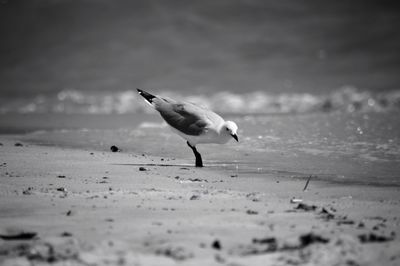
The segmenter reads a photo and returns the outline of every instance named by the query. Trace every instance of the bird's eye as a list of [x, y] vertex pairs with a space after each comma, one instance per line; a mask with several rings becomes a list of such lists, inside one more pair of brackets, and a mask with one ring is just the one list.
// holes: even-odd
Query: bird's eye
[[230, 129], [226, 128], [227, 131], [230, 131], [228, 130]]

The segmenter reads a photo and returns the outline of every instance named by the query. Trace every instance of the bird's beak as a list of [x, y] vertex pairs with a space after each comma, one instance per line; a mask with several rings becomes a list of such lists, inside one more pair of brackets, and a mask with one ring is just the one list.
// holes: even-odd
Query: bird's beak
[[231, 134], [232, 137], [238, 142], [239, 141], [238, 138], [237, 134]]

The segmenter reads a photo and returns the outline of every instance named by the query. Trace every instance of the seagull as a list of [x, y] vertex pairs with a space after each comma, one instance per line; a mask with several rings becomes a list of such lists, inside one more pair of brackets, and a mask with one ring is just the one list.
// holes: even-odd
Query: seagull
[[235, 122], [230, 121], [226, 121], [220, 116], [214, 112], [206, 108], [190, 102], [177, 101], [164, 97], [153, 95], [141, 89], [137, 89], [138, 92], [146, 101], [149, 104], [159, 112], [162, 117], [171, 128], [177, 134], [187, 141], [187, 145], [191, 148], [196, 158], [195, 163], [195, 167], [203, 167], [203, 164], [201, 154], [196, 150], [196, 145], [202, 143], [211, 143], [224, 144], [233, 138], [238, 142], [238, 138], [237, 133], [238, 127]]

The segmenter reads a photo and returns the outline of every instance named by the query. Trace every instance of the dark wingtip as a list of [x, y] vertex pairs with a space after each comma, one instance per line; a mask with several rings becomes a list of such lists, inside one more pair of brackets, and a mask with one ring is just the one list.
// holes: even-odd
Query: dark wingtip
[[150, 103], [152, 103], [152, 100], [157, 97], [147, 92], [137, 88], [138, 93]]

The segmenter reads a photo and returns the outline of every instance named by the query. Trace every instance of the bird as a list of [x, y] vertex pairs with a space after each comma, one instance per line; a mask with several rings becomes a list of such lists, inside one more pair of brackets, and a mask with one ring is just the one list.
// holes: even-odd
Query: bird
[[197, 150], [196, 145], [209, 143], [224, 144], [233, 138], [238, 142], [239, 141], [237, 133], [238, 127], [236, 123], [232, 121], [225, 121], [221, 116], [209, 109], [191, 102], [181, 101], [177, 101], [169, 98], [151, 94], [141, 89], [137, 89], [138, 93], [144, 98], [146, 102], [159, 112], [161, 116], [174, 132], [186, 140], [187, 145], [191, 148], [195, 156], [195, 167], [203, 167], [202, 155]]

